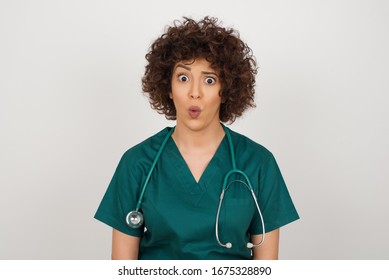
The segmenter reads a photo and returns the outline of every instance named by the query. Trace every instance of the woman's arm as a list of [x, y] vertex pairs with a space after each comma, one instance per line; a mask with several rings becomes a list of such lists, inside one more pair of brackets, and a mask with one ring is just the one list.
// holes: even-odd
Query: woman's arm
[[[270, 232], [266, 233], [264, 242], [262, 245], [253, 248], [253, 259], [256, 260], [277, 260], [278, 258], [279, 242], [279, 229], [277, 229]], [[262, 235], [254, 235], [250, 237], [253, 244], [257, 244], [261, 241]]]
[[112, 240], [112, 260], [136, 260], [138, 259], [138, 255], [140, 238], [138, 237], [131, 236], [123, 233], [117, 230], [113, 229]]

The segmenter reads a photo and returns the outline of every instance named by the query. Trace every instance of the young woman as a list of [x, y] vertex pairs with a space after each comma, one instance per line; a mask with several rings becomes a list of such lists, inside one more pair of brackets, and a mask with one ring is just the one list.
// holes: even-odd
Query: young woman
[[113, 228], [112, 259], [278, 259], [279, 228], [299, 218], [273, 155], [264, 147], [226, 127], [221, 123], [231, 123], [247, 109], [254, 106], [254, 90], [256, 70], [256, 63], [250, 48], [241, 39], [235, 30], [221, 27], [217, 19], [206, 17], [199, 21], [187, 18], [181, 22], [177, 21], [151, 45], [150, 52], [145, 56], [148, 62], [142, 82], [144, 92], [148, 93], [151, 106], [169, 119], [177, 121], [174, 128], [166, 128], [127, 151], [123, 156], [95, 216], [99, 220]]

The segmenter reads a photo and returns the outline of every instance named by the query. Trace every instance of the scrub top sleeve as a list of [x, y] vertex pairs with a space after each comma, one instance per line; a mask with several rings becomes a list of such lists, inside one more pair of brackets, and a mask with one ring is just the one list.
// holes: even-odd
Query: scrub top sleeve
[[[271, 153], [265, 164], [261, 167], [259, 179], [259, 193], [257, 197], [265, 225], [265, 231], [269, 232], [285, 225], [299, 219], [299, 216], [295, 208], [285, 183], [279, 168], [273, 155]], [[257, 212], [250, 226], [250, 234], [262, 234], [262, 227], [260, 218]]]
[[94, 217], [98, 220], [121, 232], [132, 236], [141, 237], [143, 232], [143, 227], [136, 229], [130, 228], [127, 224], [125, 219], [128, 213], [136, 208], [137, 200], [139, 196], [139, 185], [136, 181], [133, 174], [134, 170], [131, 170], [129, 163], [129, 152], [126, 152], [121, 159], [111, 181]]

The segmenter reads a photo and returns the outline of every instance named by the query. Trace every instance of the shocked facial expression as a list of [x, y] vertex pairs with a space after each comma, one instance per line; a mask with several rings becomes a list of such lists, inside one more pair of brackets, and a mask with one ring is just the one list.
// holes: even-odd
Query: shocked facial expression
[[170, 98], [173, 100], [176, 110], [177, 127], [183, 125], [192, 130], [199, 130], [218, 125], [220, 126], [220, 121], [219, 114], [221, 102], [221, 83], [218, 71], [212, 68], [209, 62], [201, 57], [193, 61], [179, 61], [174, 67], [172, 77]]

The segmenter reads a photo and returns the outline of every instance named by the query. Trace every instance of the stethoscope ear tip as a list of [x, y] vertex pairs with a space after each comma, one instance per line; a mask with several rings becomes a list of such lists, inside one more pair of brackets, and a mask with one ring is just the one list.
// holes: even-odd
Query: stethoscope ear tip
[[229, 248], [227, 249], [232, 248], [232, 243], [228, 242], [226, 245], [226, 248]]
[[250, 249], [254, 247], [253, 243], [249, 243], [251, 242], [247, 243], [247, 248]]

